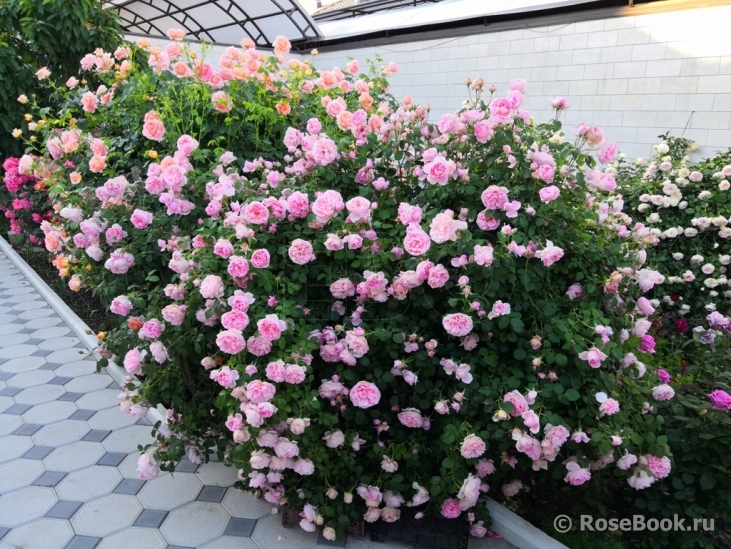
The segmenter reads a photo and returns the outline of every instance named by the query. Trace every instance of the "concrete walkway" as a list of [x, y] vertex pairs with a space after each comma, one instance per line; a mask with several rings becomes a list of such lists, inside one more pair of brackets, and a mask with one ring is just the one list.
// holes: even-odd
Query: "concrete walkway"
[[[316, 533], [307, 533], [299, 528], [283, 529], [280, 516], [271, 505], [233, 488], [237, 471], [216, 462], [198, 466], [185, 460], [174, 474], [164, 473], [147, 482], [136, 477], [137, 446], [151, 441], [149, 419], [138, 420], [121, 412], [118, 405], [119, 387], [107, 373], [96, 373], [95, 361], [86, 347], [7, 257], [0, 251], [0, 549], [165, 549], [198, 547], [208, 549], [302, 549], [334, 547], [353, 549], [412, 549], [408, 545], [347, 539], [329, 543]], [[469, 549], [502, 549], [511, 547], [503, 540], [471, 540]]]

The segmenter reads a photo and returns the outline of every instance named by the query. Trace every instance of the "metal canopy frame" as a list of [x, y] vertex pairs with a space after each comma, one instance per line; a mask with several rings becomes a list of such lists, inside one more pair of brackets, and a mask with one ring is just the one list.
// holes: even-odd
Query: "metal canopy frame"
[[250, 38], [258, 48], [270, 49], [277, 35], [287, 36], [295, 49], [306, 41], [321, 38], [322, 34], [309, 14], [294, 0], [102, 0], [103, 7], [117, 10], [124, 30], [128, 34], [164, 38], [169, 28], [181, 28], [189, 38], [221, 45], [236, 45], [245, 37]]
[[366, 15], [378, 12], [409, 7], [413, 7], [422, 4], [439, 2], [443, 0], [360, 0], [354, 5], [317, 13], [313, 16], [314, 20], [321, 22], [339, 20]]

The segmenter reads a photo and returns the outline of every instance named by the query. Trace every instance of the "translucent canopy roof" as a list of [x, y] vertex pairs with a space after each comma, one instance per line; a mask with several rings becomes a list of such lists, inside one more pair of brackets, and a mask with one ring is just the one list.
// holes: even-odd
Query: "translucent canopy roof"
[[444, 0], [436, 2], [424, 3], [414, 6], [373, 13], [357, 17], [330, 21], [319, 21], [319, 27], [326, 40], [362, 35], [381, 31], [402, 29], [450, 22], [474, 18], [513, 14], [559, 8], [568, 8], [572, 6], [593, 2], [598, 0]]
[[322, 37], [317, 25], [296, 0], [103, 0], [105, 8], [118, 10], [125, 33], [156, 37], [164, 37], [168, 28], [183, 29], [190, 38], [226, 45], [238, 44], [242, 38], [250, 38], [261, 48], [269, 48], [278, 35], [284, 36], [293, 42]]

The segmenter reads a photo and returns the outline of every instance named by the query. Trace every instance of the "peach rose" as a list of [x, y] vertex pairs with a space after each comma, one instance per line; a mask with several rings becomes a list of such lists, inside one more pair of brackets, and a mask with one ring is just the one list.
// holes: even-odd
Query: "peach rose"
[[[92, 172], [96, 173], [100, 173], [105, 169], [106, 165], [105, 157], [95, 155], [89, 162], [89, 168]], [[80, 175], [79, 178], [80, 181]]]

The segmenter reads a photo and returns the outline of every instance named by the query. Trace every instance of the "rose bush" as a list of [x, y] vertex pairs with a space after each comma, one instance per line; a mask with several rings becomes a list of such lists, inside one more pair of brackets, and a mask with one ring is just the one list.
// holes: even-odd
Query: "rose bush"
[[691, 141], [664, 135], [664, 141], [655, 146], [656, 156], [648, 164], [623, 162], [618, 165], [621, 190], [635, 216], [649, 226], [659, 245], [647, 249], [648, 260], [668, 278], [653, 306], [661, 309], [668, 334], [679, 334], [674, 340], [681, 343], [694, 333], [698, 334], [695, 338], [704, 338], [701, 325], [708, 314], [717, 311], [727, 312], [731, 303], [731, 290], [726, 272], [731, 259], [729, 217], [731, 213], [731, 183], [727, 180], [731, 174], [731, 151], [692, 165], [687, 154], [692, 145]]
[[[647, 265], [665, 275], [666, 283], [653, 289], [644, 305], [648, 313], [657, 312], [651, 332], [657, 339], [658, 351], [653, 360], [658, 378], [667, 394], [678, 395], [670, 401], [657, 403], [658, 412], [664, 416], [670, 448], [675, 456], [675, 468], [669, 476], [639, 495], [624, 492], [617, 486], [607, 486], [615, 499], [615, 509], [627, 508], [627, 503], [656, 518], [670, 518], [674, 515], [703, 519], [715, 518], [718, 524], [731, 519], [731, 487], [724, 457], [731, 443], [731, 403], [729, 379], [729, 331], [731, 327], [731, 294], [727, 277], [731, 231], [727, 227], [731, 210], [728, 179], [731, 174], [731, 154], [727, 151], [693, 164], [687, 154], [695, 147], [691, 141], [666, 134], [655, 148], [655, 155], [648, 163], [623, 161], [616, 163], [618, 187], [634, 217], [649, 226], [654, 245], [647, 247]], [[654, 541], [657, 546], [710, 547], [706, 533], [688, 533], [660, 537]], [[728, 542], [726, 533], [715, 534]]]
[[[463, 110], [430, 123], [427, 108], [375, 91], [387, 87], [381, 76], [367, 79], [354, 60], [343, 70], [317, 72], [308, 64], [290, 60], [283, 76], [277, 56], [262, 58], [247, 44], [226, 51], [217, 80], [176, 41], [163, 49], [122, 53], [142, 56], [155, 73], [117, 74], [140, 84], [74, 94], [88, 113], [127, 98], [147, 111], [126, 130], [112, 120], [96, 137], [63, 115], [45, 141], [50, 156], [32, 161], [34, 173], [48, 180], [63, 221], [43, 224], [46, 245], [77, 285], [107, 284], [112, 312], [122, 317], [121, 328], [108, 335], [102, 353], [119, 361], [140, 384], [129, 383], [121, 408], [140, 417], [159, 403], [169, 408], [165, 422], [156, 425], [157, 445], [142, 453], [138, 470], [147, 479], [186, 455], [197, 462], [216, 452], [239, 470], [242, 484], [274, 503], [288, 502], [303, 512], [301, 526], [333, 538], [353, 521], [397, 520], [403, 507], [471, 521], [473, 535], [485, 535], [486, 512], [477, 499], [491, 488], [513, 497], [527, 479], [547, 468], [573, 487], [614, 471], [639, 490], [670, 474], [668, 440], [651, 404], [669, 395], [643, 362], [656, 349], [643, 296], [664, 278], [643, 265], [649, 229], [624, 215], [612, 168], [597, 171], [593, 153], [606, 164], [617, 151], [597, 127], [578, 126], [571, 144], [556, 121], [536, 126], [521, 106], [526, 82], [515, 80], [507, 96], [483, 103], [479, 81], [472, 85], [478, 95]], [[285, 154], [277, 155], [277, 145], [263, 157], [240, 146], [255, 128], [266, 131], [280, 126]], [[210, 116], [212, 123], [192, 125], [185, 111]], [[158, 155], [141, 167], [141, 150], [154, 146]], [[148, 82], [166, 81], [152, 94], [138, 91]], [[95, 66], [113, 65], [110, 55], [97, 52]], [[270, 106], [263, 122], [252, 97]], [[286, 54], [286, 41], [276, 41], [275, 54]], [[78, 144], [66, 153], [63, 137]], [[166, 87], [185, 99], [174, 103]]]
[[46, 185], [31, 175], [20, 174], [20, 158], [11, 157], [5, 160], [2, 165], [4, 171], [3, 182], [5, 191], [0, 209], [8, 220], [10, 231], [17, 234], [24, 233], [33, 244], [41, 244], [43, 235], [40, 224], [51, 219], [53, 213], [48, 197]]

